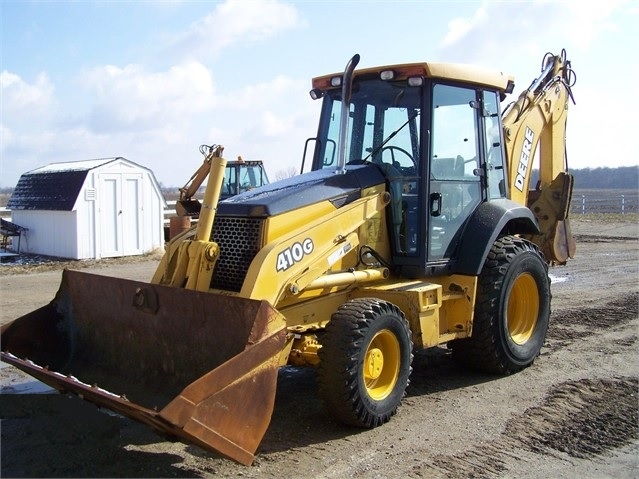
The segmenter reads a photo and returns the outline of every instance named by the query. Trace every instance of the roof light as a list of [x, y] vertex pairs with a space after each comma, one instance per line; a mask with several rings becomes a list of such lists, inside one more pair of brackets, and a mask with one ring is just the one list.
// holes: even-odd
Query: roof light
[[315, 100], [322, 98], [324, 96], [324, 92], [320, 89], [318, 88], [314, 88], [316, 89], [312, 89], [309, 93], [312, 99]]
[[407, 80], [408, 85], [412, 87], [422, 86], [424, 82], [424, 81], [423, 77], [419, 76], [412, 76], [414, 77], [409, 77]]
[[393, 80], [395, 76], [395, 75], [394, 71], [390, 70], [385, 70], [380, 73], [380, 79], [384, 81]]
[[341, 76], [331, 77], [330, 83], [332, 87], [338, 87], [342, 85], [342, 78]]

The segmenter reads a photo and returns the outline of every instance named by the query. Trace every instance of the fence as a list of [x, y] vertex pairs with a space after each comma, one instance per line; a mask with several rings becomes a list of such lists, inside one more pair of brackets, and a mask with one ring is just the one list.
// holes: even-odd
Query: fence
[[609, 194], [573, 194], [571, 209], [571, 214], [587, 214], [591, 213], [616, 214], [639, 213], [639, 194], [635, 191], [634, 193], [613, 195]]
[[[571, 211], [571, 215], [601, 213], [616, 214], [639, 213], [639, 192], [624, 192], [624, 194], [612, 193], [591, 192], [582, 194], [575, 193], [572, 200]], [[167, 201], [167, 207], [164, 211], [164, 223], [168, 228], [169, 222], [169, 218], [175, 214], [175, 201]], [[9, 221], [11, 217], [11, 211], [4, 207], [0, 207], [0, 217]]]

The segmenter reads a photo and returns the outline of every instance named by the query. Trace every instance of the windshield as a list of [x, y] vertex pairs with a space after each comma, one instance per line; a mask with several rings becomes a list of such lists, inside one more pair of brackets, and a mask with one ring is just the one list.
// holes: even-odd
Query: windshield
[[[381, 164], [393, 165], [397, 168], [413, 169], [415, 175], [419, 157], [420, 133], [419, 123], [420, 115], [420, 87], [408, 87], [405, 82], [397, 83], [376, 79], [356, 81], [351, 97], [349, 127], [346, 154], [346, 163], [365, 160]], [[337, 164], [339, 130], [341, 113], [341, 92], [336, 91], [326, 96], [323, 111], [323, 121], [320, 127], [320, 137], [326, 140], [319, 142], [320, 168], [335, 168]]]

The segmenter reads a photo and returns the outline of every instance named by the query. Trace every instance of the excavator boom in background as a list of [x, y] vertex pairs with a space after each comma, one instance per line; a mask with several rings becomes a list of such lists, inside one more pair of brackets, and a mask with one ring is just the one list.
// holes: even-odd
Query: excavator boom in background
[[[236, 161], [226, 161], [225, 179], [221, 186], [220, 201], [246, 191], [266, 185], [269, 181], [262, 161], [256, 160], [244, 161], [240, 155]], [[211, 167], [211, 156], [217, 145], [200, 145], [200, 152], [204, 157], [203, 163], [193, 174], [186, 184], [179, 189], [180, 195], [176, 203], [176, 212], [178, 216], [188, 216], [198, 218], [201, 207], [201, 202], [194, 198], [209, 174]]]
[[[312, 79], [311, 98], [322, 101], [317, 136], [306, 141], [312, 156], [312, 171], [250, 190], [220, 202], [227, 164], [220, 144], [206, 148], [204, 165], [184, 188], [185, 200], [208, 178], [196, 225], [172, 238], [149, 284], [65, 270], [59, 290], [52, 302], [2, 327], [2, 359], [61, 391], [68, 392], [247, 465], [251, 463], [271, 419], [279, 366], [317, 367], [319, 390], [328, 412], [347, 425], [368, 428], [384, 424], [396, 413], [408, 384], [414, 350], [446, 345], [458, 364], [487, 373], [510, 374], [532, 365], [544, 344], [550, 316], [549, 265], [565, 263], [575, 252], [568, 217], [573, 181], [565, 157], [565, 125], [574, 76], [564, 51], [544, 58], [541, 75], [502, 113], [500, 103], [514, 88], [513, 77], [468, 66], [437, 63], [400, 64], [356, 70], [360, 56], [354, 55], [343, 72]], [[539, 161], [540, 182], [529, 190], [533, 162]]]

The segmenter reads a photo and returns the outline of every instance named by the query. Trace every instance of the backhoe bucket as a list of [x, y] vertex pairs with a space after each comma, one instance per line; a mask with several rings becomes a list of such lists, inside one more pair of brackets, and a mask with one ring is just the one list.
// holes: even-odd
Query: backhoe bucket
[[280, 354], [286, 344], [285, 318], [267, 302], [220, 295], [65, 270], [59, 290], [52, 303], [15, 320], [1, 328], [2, 361], [11, 364], [60, 391], [71, 392], [89, 401], [149, 425], [160, 432], [175, 436], [220, 453], [245, 465], [250, 465], [269, 423], [273, 409]]

